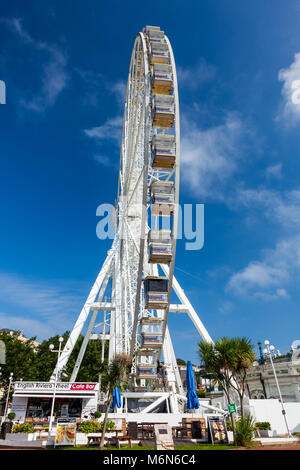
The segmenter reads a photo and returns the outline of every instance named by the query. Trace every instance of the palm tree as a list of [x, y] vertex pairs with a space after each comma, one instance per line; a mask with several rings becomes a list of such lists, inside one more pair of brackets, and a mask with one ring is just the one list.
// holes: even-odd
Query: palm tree
[[112, 362], [108, 364], [107, 370], [102, 374], [101, 379], [101, 390], [108, 393], [108, 399], [104, 418], [103, 423], [102, 434], [99, 447], [100, 451], [104, 449], [105, 433], [108, 419], [108, 415], [111, 404], [113, 397], [113, 391], [116, 386], [118, 386], [120, 381], [125, 381], [128, 369], [131, 364], [130, 358], [125, 354], [121, 354], [116, 356]]
[[[231, 403], [231, 396], [233, 389], [236, 390], [239, 396], [241, 413], [242, 418], [244, 418], [244, 402], [246, 383], [247, 372], [251, 367], [255, 359], [252, 342], [244, 337], [230, 338], [222, 337], [214, 343], [199, 342], [199, 353], [205, 372], [211, 374], [212, 378], [221, 384], [227, 397], [228, 403]], [[236, 433], [234, 415], [230, 413], [234, 435]]]
[[246, 386], [246, 382], [247, 374], [252, 365], [255, 360], [255, 355], [251, 341], [244, 337], [239, 338], [232, 338], [232, 345], [234, 353], [233, 361], [231, 365], [232, 373], [235, 379], [232, 385], [238, 393], [240, 401], [241, 415], [244, 419], [244, 399]]

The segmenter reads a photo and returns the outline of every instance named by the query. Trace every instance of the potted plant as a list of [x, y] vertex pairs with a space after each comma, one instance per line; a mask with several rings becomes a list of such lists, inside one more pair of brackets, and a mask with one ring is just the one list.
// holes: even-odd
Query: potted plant
[[271, 433], [271, 427], [270, 422], [257, 422], [256, 424], [255, 422], [255, 427], [260, 438], [261, 437], [270, 437]]
[[9, 421], [13, 421], [16, 415], [14, 412], [10, 412], [7, 416], [7, 417]]
[[9, 438], [9, 439], [13, 440], [22, 441], [30, 441], [34, 440], [34, 427], [33, 423], [15, 423], [12, 429], [12, 433]]
[[97, 412], [96, 410], [93, 414], [94, 419], [96, 419], [96, 420], [100, 418], [102, 415], [102, 413], [101, 412], [97, 410]]

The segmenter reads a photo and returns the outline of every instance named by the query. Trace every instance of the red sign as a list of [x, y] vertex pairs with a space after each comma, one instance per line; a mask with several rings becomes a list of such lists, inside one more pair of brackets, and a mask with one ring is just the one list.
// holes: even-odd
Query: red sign
[[78, 390], [76, 391], [84, 390], [88, 391], [90, 390], [94, 390], [96, 385], [95, 383], [73, 383], [70, 388], [70, 390]]

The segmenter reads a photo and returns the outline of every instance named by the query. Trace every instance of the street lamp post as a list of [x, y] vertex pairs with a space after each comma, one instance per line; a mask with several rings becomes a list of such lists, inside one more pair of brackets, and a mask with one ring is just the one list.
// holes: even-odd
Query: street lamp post
[[[58, 367], [56, 367], [53, 396], [52, 401], [51, 409], [49, 426], [48, 435], [48, 441], [49, 443], [51, 439], [52, 425], [54, 408], [55, 402], [56, 388], [58, 376]], [[59, 340], [59, 349], [57, 350], [54, 349], [54, 345], [52, 344], [49, 345], [49, 350], [50, 348], [51, 352], [58, 353], [58, 363], [60, 358], [61, 353], [61, 349], [62, 343], [64, 339], [63, 337], [59, 337], [58, 342]]]
[[7, 394], [6, 403], [4, 414], [4, 423], [6, 418], [8, 408], [9, 396], [12, 382], [13, 378], [13, 372], [11, 372], [9, 378], [9, 385]]
[[282, 415], [283, 415], [288, 434], [289, 437], [292, 437], [291, 433], [289, 429], [286, 417], [286, 412], [284, 406], [282, 397], [277, 376], [272, 357], [273, 351], [274, 353], [275, 347], [272, 345], [270, 345], [268, 340], [265, 340], [265, 345], [266, 347], [263, 352], [270, 358], [270, 362], [273, 370], [275, 381], [277, 388], [281, 404], [282, 410]]

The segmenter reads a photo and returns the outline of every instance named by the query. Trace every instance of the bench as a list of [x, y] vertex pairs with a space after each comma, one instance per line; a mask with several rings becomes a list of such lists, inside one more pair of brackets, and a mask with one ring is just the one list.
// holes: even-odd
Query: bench
[[132, 441], [133, 437], [128, 435], [124, 435], [126, 436], [116, 436], [112, 438], [112, 439], [116, 445], [117, 448], [120, 448], [120, 445], [122, 441], [128, 441], [129, 443], [129, 447], [132, 448]]
[[99, 433], [94, 433], [88, 434], [87, 438], [88, 440], [87, 446], [89, 446], [92, 440], [95, 443], [100, 443], [101, 437], [102, 437], [102, 433], [101, 432]]

